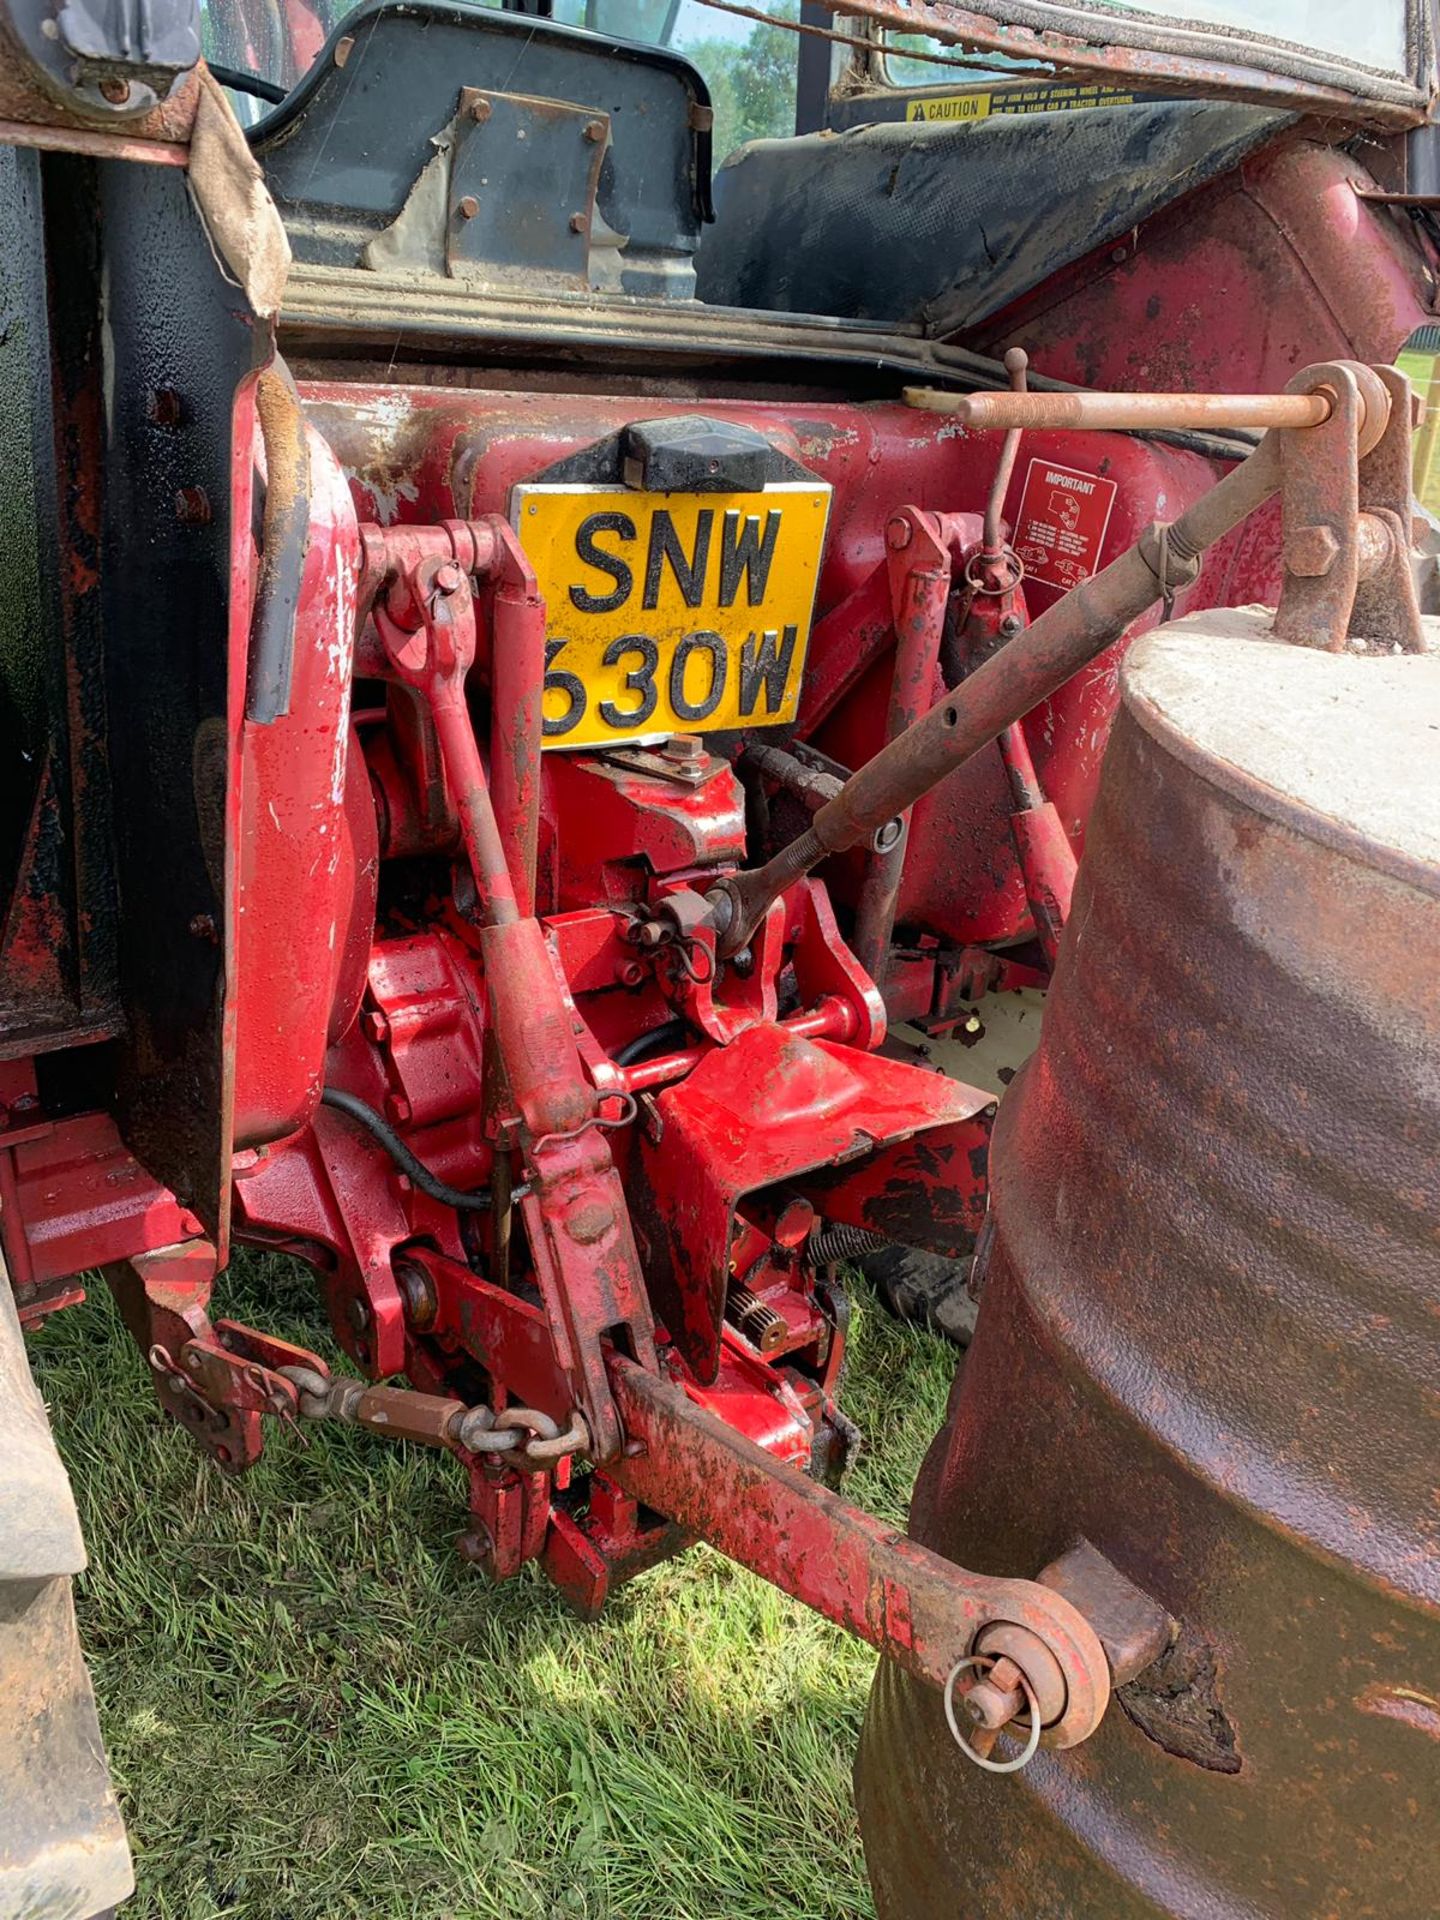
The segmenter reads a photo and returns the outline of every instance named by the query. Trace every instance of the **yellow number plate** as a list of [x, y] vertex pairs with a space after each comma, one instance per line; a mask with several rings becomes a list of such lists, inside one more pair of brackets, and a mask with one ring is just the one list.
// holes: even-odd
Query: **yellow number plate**
[[739, 494], [653, 494], [603, 487], [521, 486], [513, 497], [516, 526], [548, 607], [544, 720], [546, 747], [604, 746], [650, 736], [782, 723], [795, 718], [831, 495], [826, 484], [797, 482]]

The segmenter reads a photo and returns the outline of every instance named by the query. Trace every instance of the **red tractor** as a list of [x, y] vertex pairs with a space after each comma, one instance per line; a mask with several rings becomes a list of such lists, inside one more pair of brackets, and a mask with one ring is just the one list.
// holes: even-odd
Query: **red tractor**
[[[224, 1473], [242, 1472], [285, 1422], [340, 1419], [452, 1453], [469, 1492], [465, 1552], [498, 1581], [536, 1560], [582, 1615], [656, 1560], [702, 1538], [873, 1644], [883, 1656], [858, 1785], [882, 1915], [1430, 1914], [1440, 1872], [1394, 1782], [1433, 1766], [1440, 1587], [1433, 1538], [1437, 1154], [1434, 544], [1410, 497], [1411, 391], [1391, 363], [1437, 295], [1430, 15], [1385, 4], [1331, 32], [1279, 0], [1258, 26], [1222, 4], [1180, 23], [1124, 7], [841, 0], [800, 10], [793, 137], [751, 141], [711, 178], [716, 103], [673, 37], [678, 8], [375, 2], [333, 22], [324, 4], [4, 0], [0, 109], [8, 526], [0, 639], [0, 1235], [20, 1329], [77, 1300], [92, 1269], [114, 1290], [160, 1401]], [[5, 1295], [0, 1455], [4, 1912], [93, 1912], [129, 1887], [65, 1597], [82, 1554]], [[972, 1265], [980, 1328], [905, 1538], [844, 1500], [846, 1264], [899, 1249]], [[353, 1371], [225, 1316], [225, 1266], [236, 1243], [300, 1256]], [[976, 1031], [988, 996], [1050, 987], [1046, 1037], [993, 1134], [996, 1094], [933, 1070], [926, 1038]], [[20, 1758], [56, 1697], [50, 1771]]]

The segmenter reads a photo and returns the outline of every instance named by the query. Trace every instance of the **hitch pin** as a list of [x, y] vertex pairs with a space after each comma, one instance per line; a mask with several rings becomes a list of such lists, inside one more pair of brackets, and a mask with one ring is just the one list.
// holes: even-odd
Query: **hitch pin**
[[[1008, 428], [1005, 433], [984, 516], [982, 561], [998, 561], [1003, 558], [1001, 511], [1014, 469], [1024, 428], [1018, 424]], [[1003, 364], [1009, 377], [1010, 391], [1024, 395], [1027, 390], [1028, 355], [1023, 348], [1013, 347], [1006, 352]]]

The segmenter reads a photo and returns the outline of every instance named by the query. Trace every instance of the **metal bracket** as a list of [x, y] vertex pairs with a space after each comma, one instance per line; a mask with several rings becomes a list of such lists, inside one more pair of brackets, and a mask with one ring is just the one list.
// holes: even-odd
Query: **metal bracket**
[[583, 290], [589, 285], [590, 249], [600, 171], [610, 136], [608, 113], [539, 97], [465, 88], [461, 93], [450, 172], [444, 264], [451, 277], [475, 281], [523, 280], [527, 288]]
[[1333, 403], [1328, 418], [1316, 426], [1281, 432], [1283, 583], [1274, 629], [1277, 639], [1339, 652], [1352, 640], [1378, 650], [1425, 651], [1418, 600], [1409, 559], [1413, 505], [1411, 493], [1411, 388], [1400, 370], [1346, 362], [1308, 368], [1292, 385], [1292, 392], [1324, 390]]

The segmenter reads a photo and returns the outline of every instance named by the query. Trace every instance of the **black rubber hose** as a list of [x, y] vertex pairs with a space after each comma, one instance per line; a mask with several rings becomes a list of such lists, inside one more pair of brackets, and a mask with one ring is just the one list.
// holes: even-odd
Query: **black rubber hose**
[[[420, 1162], [380, 1114], [359, 1097], [339, 1088], [325, 1086], [321, 1095], [321, 1104], [343, 1113], [365, 1129], [390, 1155], [416, 1188], [441, 1204], [465, 1211], [479, 1212], [491, 1209], [493, 1199], [488, 1191], [465, 1193], [442, 1182]], [[511, 1189], [512, 1200], [522, 1197], [530, 1190], [527, 1182]]]
[[278, 105], [286, 99], [288, 91], [286, 87], [249, 71], [207, 61], [209, 71], [222, 87], [247, 94]]
[[612, 1057], [615, 1066], [627, 1067], [684, 1047], [691, 1031], [688, 1022], [680, 1017], [675, 1017], [634, 1037], [623, 1045]]

